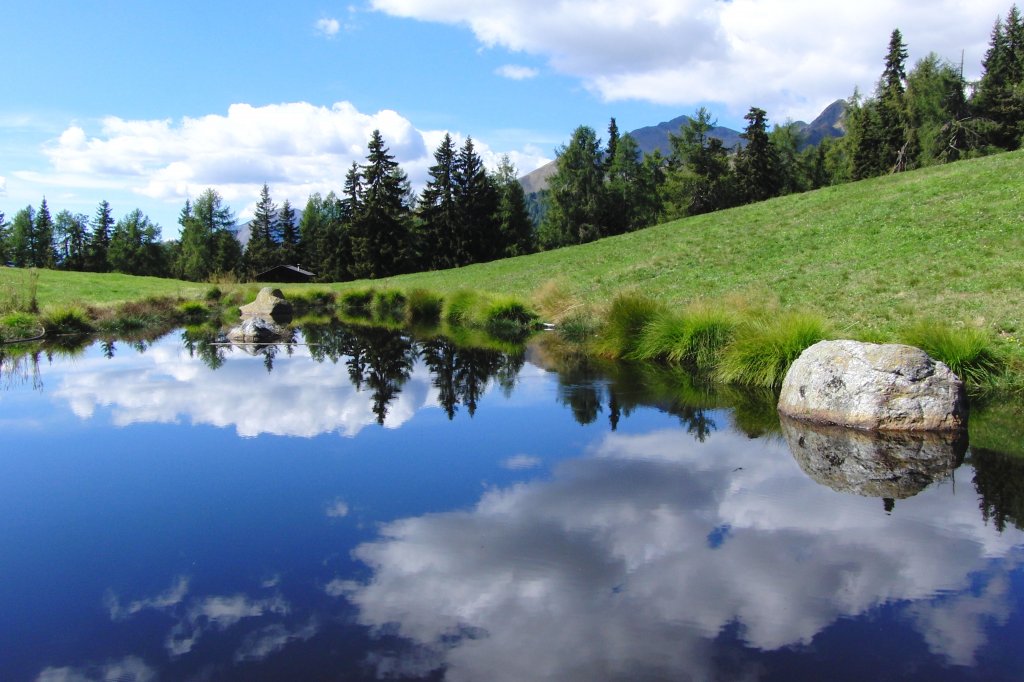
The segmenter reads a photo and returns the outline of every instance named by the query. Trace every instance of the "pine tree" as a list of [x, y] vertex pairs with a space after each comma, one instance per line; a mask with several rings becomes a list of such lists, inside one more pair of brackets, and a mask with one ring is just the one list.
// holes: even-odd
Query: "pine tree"
[[91, 224], [91, 234], [87, 249], [87, 270], [94, 272], [105, 272], [109, 271], [108, 258], [108, 252], [110, 236], [110, 232], [114, 225], [111, 208], [107, 200], [102, 200], [99, 205], [95, 216]]
[[115, 224], [111, 237], [108, 254], [112, 270], [128, 274], [158, 276], [165, 274], [160, 238], [161, 228], [152, 222], [140, 209], [135, 209]]
[[548, 249], [591, 241], [602, 236], [604, 231], [602, 212], [606, 204], [604, 195], [603, 170], [599, 140], [593, 129], [587, 126], [579, 126], [574, 132], [569, 144], [556, 153], [556, 171], [549, 180], [548, 209], [539, 231], [539, 237], [542, 248]]
[[295, 220], [295, 212], [286, 198], [282, 204], [278, 216], [278, 221], [281, 234], [280, 255], [281, 262], [285, 264], [298, 265], [299, 237]]
[[180, 221], [182, 225], [179, 260], [175, 267], [179, 276], [196, 281], [203, 281], [216, 274], [235, 273], [241, 268], [242, 248], [234, 233], [235, 221], [230, 208], [224, 204], [220, 195], [213, 188], [208, 188], [199, 196], [194, 204], [188, 201], [181, 212]]
[[1024, 130], [1024, 23], [1015, 4], [1008, 13], [1005, 23], [997, 17], [990, 39], [990, 46], [983, 61], [983, 74], [971, 103], [978, 115], [990, 124], [985, 132], [986, 143], [997, 148], [1011, 150], [1019, 148]]
[[744, 203], [761, 201], [778, 195], [780, 191], [779, 162], [777, 152], [772, 144], [767, 132], [767, 116], [765, 110], [752, 106], [744, 118], [749, 122], [741, 136], [748, 143], [737, 155], [736, 164], [736, 173], [739, 195]]
[[326, 263], [325, 250], [327, 217], [324, 210], [324, 200], [318, 192], [309, 196], [300, 220], [299, 233], [299, 252], [304, 266], [316, 274], [319, 280], [329, 280]]
[[276, 265], [278, 260], [277, 246], [275, 235], [278, 229], [276, 216], [277, 208], [271, 200], [268, 184], [264, 183], [250, 223], [250, 237], [245, 249], [245, 268], [251, 277]]
[[608, 168], [605, 192], [606, 203], [605, 216], [606, 227], [605, 234], [612, 235], [636, 230], [654, 223], [660, 208], [657, 189], [650, 174], [650, 169], [643, 163], [642, 153], [633, 137], [627, 133], [618, 141], [611, 163]]
[[498, 256], [497, 231], [494, 221], [498, 203], [498, 195], [480, 157], [476, 154], [472, 139], [468, 136], [456, 160], [453, 175], [453, 192], [457, 215], [458, 231], [456, 245], [459, 265], [492, 260]]
[[516, 169], [506, 153], [502, 158], [498, 168], [493, 177], [493, 182], [499, 197], [496, 222], [500, 236], [500, 257], [511, 257], [531, 253], [536, 250], [533, 224], [529, 214], [524, 190], [517, 177]]
[[457, 256], [460, 232], [459, 219], [455, 197], [455, 180], [456, 148], [450, 135], [446, 133], [434, 154], [435, 164], [428, 169], [429, 178], [418, 202], [419, 223], [417, 231], [420, 268], [431, 270], [446, 269], [460, 264]]
[[85, 268], [87, 255], [88, 233], [88, 217], [81, 214], [75, 215], [67, 210], [62, 210], [56, 216], [54, 222], [54, 240], [57, 247], [57, 265], [66, 270], [80, 271]]
[[912, 166], [910, 160], [917, 155], [907, 115], [905, 96], [905, 64], [908, 54], [899, 29], [894, 29], [891, 35], [884, 68], [877, 95], [881, 145], [879, 165], [883, 171], [904, 171]]
[[53, 222], [50, 213], [44, 196], [34, 222], [34, 228], [30, 242], [31, 257], [32, 263], [35, 267], [50, 268], [54, 266], [56, 259], [53, 241]]
[[408, 260], [409, 224], [410, 212], [405, 200], [409, 192], [407, 177], [388, 149], [379, 130], [374, 130], [368, 145], [367, 163], [362, 167], [363, 189], [361, 206], [353, 225], [353, 275], [361, 277], [377, 278], [397, 274], [405, 270]]
[[33, 265], [32, 258], [32, 243], [34, 231], [35, 213], [33, 206], [29, 205], [16, 213], [11, 225], [9, 243], [10, 256], [15, 266], [20, 267], [28, 267]]
[[606, 172], [610, 168], [615, 156], [620, 137], [616, 120], [613, 116], [610, 120], [608, 128], [608, 138], [603, 159]]

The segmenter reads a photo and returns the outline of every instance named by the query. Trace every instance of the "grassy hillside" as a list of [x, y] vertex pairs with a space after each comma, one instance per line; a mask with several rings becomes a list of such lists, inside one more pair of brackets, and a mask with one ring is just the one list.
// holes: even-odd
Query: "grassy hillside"
[[[992, 330], [1011, 343], [1024, 331], [1021, 302], [1024, 284], [1024, 152], [1016, 152], [830, 188], [674, 222], [585, 245], [447, 271], [414, 274], [377, 281], [374, 286], [423, 287], [443, 293], [466, 288], [528, 297], [547, 281], [557, 280], [568, 297], [599, 305], [622, 291], [634, 290], [674, 306], [701, 299], [758, 305], [763, 303], [820, 312], [842, 330], [883, 337], [906, 325], [908, 318], [929, 318]], [[41, 308], [68, 303], [109, 303], [158, 295], [199, 298], [210, 285], [152, 278], [40, 271], [37, 291]], [[0, 267], [0, 293], [21, 287], [28, 275], [23, 271]], [[283, 289], [365, 286], [366, 282], [329, 285], [285, 285]]]
[[607, 301], [617, 292], [632, 289], [675, 306], [697, 299], [726, 300], [737, 296], [751, 303], [763, 301], [820, 312], [842, 328], [886, 335], [913, 318], [931, 318], [988, 329], [1010, 337], [1022, 332], [1022, 302], [1024, 279], [1024, 152], [1016, 152], [839, 186], [683, 220], [581, 246], [448, 271], [415, 274], [390, 279], [381, 285], [430, 288], [442, 292], [463, 288], [528, 295], [548, 280], [557, 279], [569, 295], [592, 304]]

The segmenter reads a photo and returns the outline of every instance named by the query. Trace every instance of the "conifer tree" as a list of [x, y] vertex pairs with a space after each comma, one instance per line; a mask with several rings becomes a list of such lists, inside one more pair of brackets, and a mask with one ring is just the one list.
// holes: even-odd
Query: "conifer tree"
[[388, 149], [379, 130], [374, 130], [368, 145], [367, 163], [362, 166], [363, 187], [361, 205], [353, 225], [352, 238], [354, 276], [376, 278], [397, 274], [405, 270], [408, 260], [409, 222], [410, 212], [405, 200], [409, 192], [407, 177]]
[[287, 198], [282, 203], [278, 216], [278, 221], [281, 235], [280, 254], [280, 259], [283, 264], [298, 265], [298, 258], [299, 236], [295, 220], [295, 212]]
[[215, 274], [237, 272], [241, 265], [242, 249], [234, 233], [235, 221], [231, 211], [216, 190], [208, 188], [192, 203], [187, 200], [180, 217], [182, 226], [179, 259], [175, 269], [179, 276], [196, 281], [203, 281]]
[[66, 270], [80, 271], [85, 268], [87, 255], [86, 250], [88, 242], [88, 217], [81, 214], [75, 215], [67, 210], [62, 210], [56, 216], [54, 222], [54, 240], [57, 250], [57, 265]]
[[6, 222], [4, 212], [0, 210], [0, 265], [4, 265], [11, 261], [10, 246], [10, 224]]
[[277, 264], [278, 256], [275, 235], [277, 231], [277, 208], [271, 200], [268, 184], [264, 183], [261, 190], [260, 198], [255, 207], [253, 217], [249, 224], [250, 230], [250, 237], [245, 249], [245, 267], [250, 277], [266, 270]]
[[548, 209], [539, 231], [539, 237], [542, 248], [548, 249], [591, 241], [603, 235], [602, 211], [606, 205], [604, 189], [600, 142], [593, 129], [587, 126], [579, 126], [574, 132], [569, 144], [556, 152], [556, 171], [549, 180]]
[[603, 160], [606, 172], [609, 169], [615, 156], [620, 137], [616, 120], [613, 116], [610, 120], [608, 128], [608, 140], [606, 146]]
[[457, 214], [458, 232], [456, 242], [458, 265], [491, 260], [498, 256], [497, 231], [494, 221], [498, 203], [497, 193], [480, 157], [476, 153], [471, 137], [467, 137], [457, 157], [453, 174], [453, 193]]
[[431, 270], [450, 268], [459, 264], [457, 256], [460, 232], [459, 213], [456, 206], [455, 187], [456, 148], [451, 136], [446, 133], [434, 154], [435, 162], [428, 170], [429, 178], [420, 197], [418, 205], [419, 221], [417, 232], [421, 268]]
[[109, 270], [108, 259], [108, 252], [110, 237], [110, 232], [115, 222], [112, 216], [112, 211], [108, 202], [104, 199], [99, 205], [91, 224], [91, 233], [87, 250], [87, 270], [94, 272], [105, 272]]
[[309, 196], [300, 220], [299, 233], [299, 252], [304, 266], [316, 274], [319, 280], [329, 280], [325, 255], [326, 250], [327, 218], [325, 214], [323, 197], [317, 192]]
[[996, 148], [1012, 150], [1019, 147], [1024, 129], [1024, 23], [1015, 4], [1009, 12], [1005, 21], [997, 18], [991, 35], [989, 48], [983, 61], [983, 74], [972, 100], [976, 113], [990, 124], [985, 136], [988, 144]]
[[778, 195], [780, 191], [779, 164], [777, 152], [772, 144], [767, 131], [767, 116], [765, 111], [757, 107], [751, 107], [744, 118], [749, 122], [740, 136], [747, 141], [746, 146], [738, 152], [736, 162], [736, 176], [741, 200], [746, 203], [764, 200]]
[[658, 192], [650, 172], [650, 168], [643, 163], [642, 152], [632, 136], [626, 133], [618, 142], [608, 170], [605, 191], [606, 206], [604, 218], [606, 226], [603, 234], [612, 235], [636, 230], [654, 223], [659, 211]]
[[112, 271], [136, 275], [160, 276], [166, 273], [163, 261], [163, 253], [160, 242], [160, 227], [152, 222], [140, 209], [136, 208], [117, 222], [111, 235], [108, 255]]
[[45, 196], [36, 215], [30, 243], [32, 265], [36, 267], [50, 268], [54, 266], [56, 259], [53, 241], [53, 221], [49, 211]]
[[492, 180], [499, 196], [496, 221], [500, 237], [501, 252], [498, 257], [511, 257], [531, 253], [536, 250], [534, 228], [528, 209], [524, 190], [517, 177], [516, 169], [506, 153], [502, 158]]
[[34, 230], [35, 212], [33, 206], [29, 205], [16, 213], [11, 225], [9, 243], [10, 256], [15, 266], [20, 267], [28, 267], [33, 265], [32, 258], [32, 243]]

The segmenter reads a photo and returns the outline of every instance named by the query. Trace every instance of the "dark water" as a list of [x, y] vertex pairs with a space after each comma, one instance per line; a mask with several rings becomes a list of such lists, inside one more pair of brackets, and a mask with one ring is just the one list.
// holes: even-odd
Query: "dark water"
[[75, 355], [6, 357], [0, 370], [0, 680], [339, 680], [372, 679], [520, 680], [1018, 680], [1024, 677], [1024, 534], [1019, 530], [1024, 461], [950, 442], [877, 442], [779, 425], [769, 396], [710, 392], [650, 368], [606, 367], [547, 359], [543, 352], [462, 351], [443, 341], [416, 343], [391, 332], [322, 327], [307, 330], [310, 343], [254, 354], [173, 334], [152, 344], [96, 344]]

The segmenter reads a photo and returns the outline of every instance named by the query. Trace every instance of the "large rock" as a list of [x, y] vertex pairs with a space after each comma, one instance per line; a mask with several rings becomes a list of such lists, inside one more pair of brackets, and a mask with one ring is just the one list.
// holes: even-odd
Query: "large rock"
[[949, 478], [962, 462], [967, 447], [966, 434], [959, 432], [870, 432], [846, 427], [819, 425], [782, 416], [781, 426], [793, 456], [800, 466], [812, 479], [837, 491], [872, 497], [902, 499], [915, 495], [933, 482]]
[[246, 319], [238, 326], [233, 328], [228, 332], [227, 336], [230, 341], [243, 344], [264, 343], [272, 343], [286, 338], [288, 334], [287, 328], [279, 326], [270, 317], [254, 316]]
[[966, 396], [963, 384], [943, 363], [934, 360], [918, 348], [895, 344], [875, 344], [844, 340], [819, 342], [804, 351], [791, 367], [784, 380], [778, 407], [780, 413], [790, 417], [825, 424], [833, 424], [871, 430], [935, 431], [956, 431], [966, 428]]
[[284, 297], [280, 290], [269, 287], [263, 287], [253, 302], [239, 307], [243, 317], [257, 316], [268, 317], [278, 322], [286, 322], [292, 319], [292, 306]]

